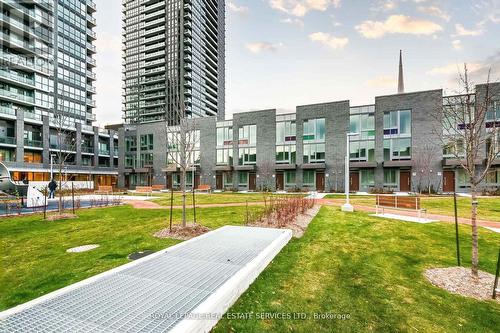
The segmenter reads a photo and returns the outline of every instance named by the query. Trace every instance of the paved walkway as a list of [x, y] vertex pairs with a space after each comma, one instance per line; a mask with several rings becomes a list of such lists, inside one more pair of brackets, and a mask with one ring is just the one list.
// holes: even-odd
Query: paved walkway
[[[135, 208], [140, 209], [170, 209], [170, 206], [163, 206], [151, 201], [127, 201], [125, 198], [124, 202], [131, 205]], [[226, 203], [204, 204], [196, 204], [196, 208], [224, 207], [232, 207], [245, 206], [247, 202], [241, 202], [239, 203]], [[251, 206], [264, 205], [264, 202], [248, 202], [248, 205]], [[182, 205], [175, 205], [172, 209], [182, 209]], [[187, 208], [192, 208], [192, 204], [187, 204]]]
[[[428, 219], [443, 221], [443, 222], [454, 223], [454, 217], [446, 215], [428, 213], [424, 216]], [[319, 199], [318, 202], [323, 205], [340, 206], [346, 202], [342, 199]], [[401, 215], [414, 217], [418, 217], [418, 213], [414, 212], [397, 210], [389, 209], [385, 208], [385, 212], [390, 213]], [[485, 227], [500, 228], [500, 222], [484, 220], [478, 220], [478, 225]], [[375, 212], [376, 208], [373, 206], [366, 206], [353, 204], [355, 210], [367, 212]], [[470, 219], [466, 218], [459, 217], [457, 221], [461, 224], [470, 224]]]
[[[134, 208], [141, 209], [169, 209], [169, 206], [163, 206], [151, 201], [143, 201], [133, 200], [129, 201], [124, 197], [124, 203], [131, 204]], [[239, 203], [226, 203], [204, 204], [197, 204], [196, 208], [225, 207], [232, 207], [245, 206], [246, 202], [241, 202]], [[446, 215], [428, 213], [424, 216], [428, 219], [443, 221], [443, 222], [454, 223], [454, 217]], [[341, 206], [345, 201], [342, 199], [315, 199], [318, 204], [330, 206]], [[491, 228], [500, 229], [500, 222], [496, 221], [491, 221], [480, 219], [478, 221], [478, 225]], [[396, 210], [386, 208], [384, 212], [413, 217], [419, 217], [416, 212]], [[367, 212], [375, 212], [376, 210], [374, 206], [368, 206], [353, 204], [356, 210]], [[459, 217], [457, 221], [461, 224], [466, 224], [470, 225], [470, 219]], [[249, 202], [248, 205], [251, 206], [264, 205], [264, 202]], [[172, 208], [181, 210], [182, 206], [177, 205]], [[191, 205], [187, 206], [191, 208]]]

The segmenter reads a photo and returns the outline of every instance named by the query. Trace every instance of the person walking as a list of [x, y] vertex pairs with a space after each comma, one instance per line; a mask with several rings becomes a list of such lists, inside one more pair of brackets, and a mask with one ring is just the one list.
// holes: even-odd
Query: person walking
[[49, 183], [48, 185], [49, 191], [49, 199], [54, 198], [55, 198], [55, 192], [57, 188], [57, 183], [56, 183], [53, 178]]

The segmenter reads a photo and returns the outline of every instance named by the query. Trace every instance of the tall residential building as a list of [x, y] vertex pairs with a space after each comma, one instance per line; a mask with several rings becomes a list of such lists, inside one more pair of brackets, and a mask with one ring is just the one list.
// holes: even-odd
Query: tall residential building
[[[71, 147], [64, 147], [68, 152], [68, 157], [65, 161], [65, 168], [68, 178], [89, 178], [88, 174], [109, 176], [117, 174], [112, 170], [114, 163], [113, 156], [109, 151], [113, 144], [113, 134], [105, 133], [92, 125], [95, 120], [94, 109], [96, 105], [94, 100], [96, 75], [93, 71], [96, 63], [93, 57], [96, 51], [94, 28], [97, 22], [93, 16], [96, 10], [95, 2], [88, 0], [0, 0], [0, 23], [2, 27], [0, 38], [0, 159], [12, 172], [14, 179], [47, 180], [51, 156], [60, 148], [62, 139], [58, 138], [58, 128], [65, 127], [65, 139], [72, 140]], [[99, 156], [99, 151], [108, 153]]]
[[166, 115], [172, 124], [177, 121], [173, 115], [175, 111], [184, 108], [186, 117], [216, 116], [224, 120], [225, 77], [225, 0], [123, 0], [123, 13], [124, 101], [123, 105], [125, 124], [138, 124], [164, 120]]

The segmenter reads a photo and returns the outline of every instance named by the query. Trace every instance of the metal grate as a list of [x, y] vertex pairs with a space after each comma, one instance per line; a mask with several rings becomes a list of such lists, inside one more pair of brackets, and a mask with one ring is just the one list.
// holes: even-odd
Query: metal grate
[[0, 332], [165, 332], [175, 326], [180, 320], [219, 288], [230, 278], [285, 232], [284, 230], [240, 227], [224, 227], [203, 237], [143, 259], [136, 264], [117, 271], [113, 270], [95, 281], [87, 284], [78, 283], [74, 288], [53, 297], [49, 296], [43, 301], [6, 316], [0, 316]]

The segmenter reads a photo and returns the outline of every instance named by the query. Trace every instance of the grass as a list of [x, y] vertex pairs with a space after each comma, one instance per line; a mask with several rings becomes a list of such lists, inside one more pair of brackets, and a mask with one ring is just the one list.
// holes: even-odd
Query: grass
[[[422, 208], [425, 208], [430, 213], [453, 216], [454, 210], [453, 197], [446, 197], [422, 197], [421, 202]], [[500, 222], [500, 198], [496, 197], [479, 197], [478, 215], [480, 219]], [[457, 197], [457, 208], [459, 217], [470, 218], [471, 199], [466, 197]], [[350, 196], [353, 205], [354, 204], [369, 206], [374, 206], [376, 201], [375, 196], [357, 195]], [[338, 194], [327, 195], [325, 198], [334, 199], [342, 199], [346, 196]]]
[[[456, 264], [453, 225], [441, 223], [423, 225], [375, 218], [363, 213], [344, 214], [334, 207], [323, 207], [302, 238], [292, 240], [257, 279], [228, 312], [234, 317], [237, 313], [253, 314], [253, 319], [233, 319], [226, 317], [216, 326], [215, 332], [290, 332], [369, 332], [373, 331], [394, 332], [497, 332], [500, 325], [500, 304], [489, 301], [480, 301], [451, 294], [428, 283], [422, 274], [427, 267], [450, 267]], [[500, 235], [481, 228], [480, 235], [480, 262], [482, 270], [494, 273], [500, 240]], [[308, 319], [302, 320], [255, 319], [265, 313], [307, 313]], [[469, 228], [461, 225], [463, 265], [470, 265]], [[350, 319], [314, 319], [312, 313], [349, 314]]]
[[[83, 209], [77, 212], [79, 219], [63, 220], [49, 222], [45, 221], [38, 215], [10, 218], [2, 218], [0, 224], [1, 245], [0, 260], [0, 311], [14, 306], [128, 262], [127, 255], [140, 250], [159, 250], [179, 242], [171, 239], [158, 239], [152, 236], [154, 232], [167, 227], [168, 211], [162, 210], [137, 210], [127, 206], [100, 209]], [[244, 224], [246, 217], [246, 207], [227, 207], [222, 211], [218, 208], [197, 208], [197, 221], [212, 229], [228, 224]], [[93, 243], [101, 245], [95, 250], [83, 253], [65, 253], [68, 248]], [[174, 210], [174, 222], [180, 221], [181, 210]], [[262, 208], [251, 205], [248, 211], [255, 211]]]
[[[271, 196], [277, 196], [276, 194], [262, 193], [246, 193], [222, 192], [224, 193], [200, 194], [196, 194], [195, 200], [197, 204], [212, 204], [235, 203], [256, 202], [264, 202], [265, 198]], [[170, 193], [163, 194], [158, 198], [152, 200], [161, 205], [166, 206], [170, 206]], [[182, 197], [181, 193], [175, 192], [174, 195], [173, 205], [178, 206], [182, 204]], [[189, 192], [186, 197], [188, 205], [192, 205], [192, 194], [193, 193]], [[305, 194], [299, 194], [303, 196]], [[292, 194], [295, 195], [300, 195], [298, 194]]]

